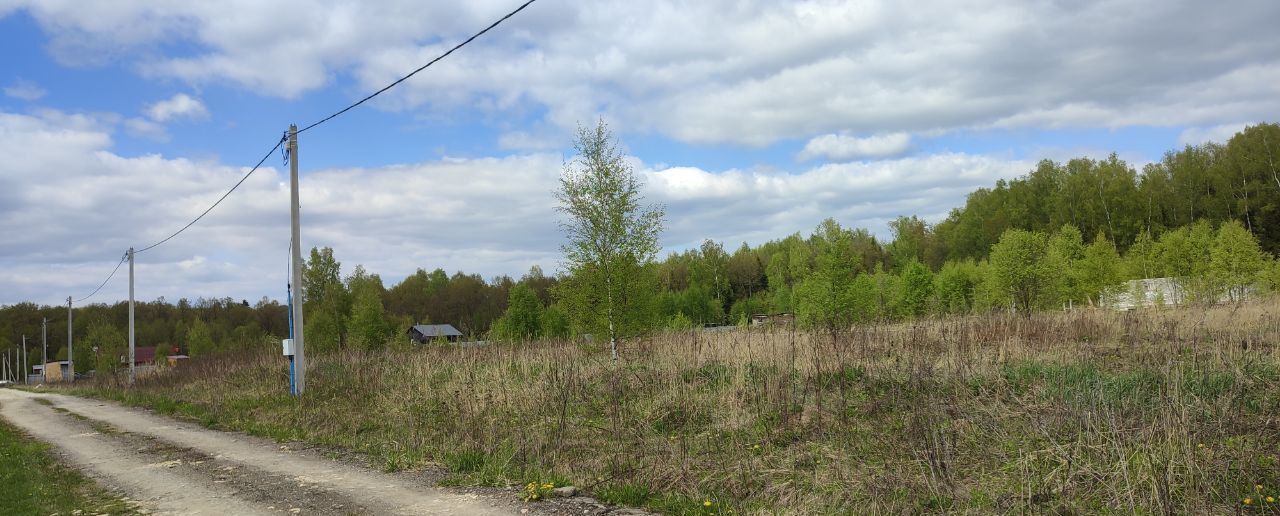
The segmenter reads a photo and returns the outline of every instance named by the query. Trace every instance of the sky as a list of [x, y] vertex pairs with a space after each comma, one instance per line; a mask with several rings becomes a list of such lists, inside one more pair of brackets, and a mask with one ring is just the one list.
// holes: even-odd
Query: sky
[[[330, 246], [347, 274], [359, 263], [391, 285], [420, 268], [518, 277], [534, 265], [556, 272], [564, 237], [554, 195], [578, 126], [606, 122], [626, 150], [649, 203], [665, 207], [664, 255], [714, 238], [729, 249], [811, 231], [825, 217], [890, 238], [886, 222], [903, 214], [938, 222], [972, 190], [1027, 173], [1037, 160], [1118, 155], [1138, 168], [1181, 146], [1224, 141], [1246, 125], [1280, 118], [1280, 2], [1108, 1], [842, 2], [539, 0], [497, 28], [385, 94], [299, 137], [303, 248]], [[225, 2], [0, 0], [0, 305], [26, 301], [55, 305], [90, 294], [108, 276], [129, 246], [141, 249], [169, 236], [213, 204], [277, 143], [289, 124], [308, 125], [401, 77], [520, 5], [514, 0], [455, 2], [246, 1]], [[278, 152], [203, 220], [161, 246], [135, 255], [137, 299], [284, 298], [290, 237], [288, 169]], [[127, 273], [123, 268], [88, 303], [127, 299]]]

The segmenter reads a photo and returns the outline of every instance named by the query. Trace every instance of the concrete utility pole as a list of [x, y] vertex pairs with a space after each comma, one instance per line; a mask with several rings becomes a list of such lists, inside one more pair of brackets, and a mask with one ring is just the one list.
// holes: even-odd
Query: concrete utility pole
[[134, 250], [131, 246], [128, 250], [129, 272], [129, 298], [128, 313], [129, 319], [128, 332], [129, 385], [132, 386], [135, 380], [135, 315], [134, 292]]
[[42, 370], [42, 383], [47, 383], [47, 377], [46, 364], [48, 363], [47, 356], [47, 318], [42, 318], [42, 360], [41, 364]]
[[67, 359], [71, 373], [71, 377], [67, 381], [74, 381], [75, 374], [73, 354], [72, 333], [73, 333], [72, 326], [73, 319], [72, 314], [72, 296], [67, 298], [68, 313], [67, 328]]
[[21, 379], [23, 384], [27, 384], [28, 373], [29, 371], [27, 361], [27, 355], [28, 353], [26, 341], [26, 337], [24, 334], [23, 337], [22, 352], [22, 358], [21, 362], [22, 366], [22, 370]]
[[301, 251], [299, 193], [297, 125], [291, 125], [289, 131], [288, 149], [290, 164], [291, 198], [291, 227], [292, 245], [291, 253], [292, 285], [295, 293], [293, 307], [295, 355], [295, 381], [296, 395], [304, 393], [306, 372], [303, 311], [304, 293], [301, 266], [302, 262]]

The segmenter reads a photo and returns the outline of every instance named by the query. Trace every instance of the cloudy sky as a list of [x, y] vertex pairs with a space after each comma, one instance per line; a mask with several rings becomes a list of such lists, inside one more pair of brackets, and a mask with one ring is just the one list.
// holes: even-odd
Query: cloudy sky
[[[666, 249], [679, 251], [709, 237], [734, 247], [810, 230], [826, 216], [887, 236], [886, 220], [906, 213], [937, 221], [976, 187], [1025, 173], [1037, 159], [1117, 154], [1138, 166], [1184, 144], [1220, 141], [1247, 123], [1280, 120], [1280, 3], [1272, 1], [948, 2], [538, 1], [499, 28], [375, 100], [301, 137], [303, 244], [333, 247], [346, 272], [360, 262], [391, 285], [418, 268], [517, 276], [534, 264], [555, 271], [561, 240], [553, 195], [576, 125], [606, 119], [627, 148], [651, 201], [667, 206]], [[169, 235], [208, 207], [273, 146], [290, 123], [308, 124], [413, 70], [520, 4], [511, 0], [461, 2], [227, 1], [223, 2], [0, 0], [0, 304], [26, 300], [51, 304], [88, 294], [107, 276], [128, 246], [145, 247]], [[246, 183], [198, 225], [137, 258], [138, 298], [283, 297], [289, 236], [287, 167], [274, 155]], [[126, 298], [127, 282], [120, 273], [90, 303]]]

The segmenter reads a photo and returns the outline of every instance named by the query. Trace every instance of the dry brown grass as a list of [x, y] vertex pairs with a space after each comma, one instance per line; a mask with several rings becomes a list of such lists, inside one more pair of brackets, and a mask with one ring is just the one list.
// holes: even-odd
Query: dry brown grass
[[1254, 486], [1280, 497], [1280, 323], [1275, 302], [1247, 306], [1124, 313], [1085, 311], [1023, 317], [994, 315], [858, 328], [842, 335], [748, 330], [725, 333], [674, 333], [629, 343], [618, 366], [599, 350], [574, 342], [541, 342], [472, 348], [432, 347], [407, 352], [341, 353], [314, 359], [307, 395], [298, 401], [288, 397], [284, 360], [268, 352], [201, 362], [180, 374], [146, 380], [131, 392], [103, 385], [92, 393], [196, 417], [211, 425], [365, 451], [390, 469], [441, 463], [453, 470], [452, 483], [511, 484], [554, 479], [587, 487], [607, 500], [639, 504], [672, 513], [740, 512], [838, 513], [967, 512], [1102, 512], [1213, 513], [1266, 509]]

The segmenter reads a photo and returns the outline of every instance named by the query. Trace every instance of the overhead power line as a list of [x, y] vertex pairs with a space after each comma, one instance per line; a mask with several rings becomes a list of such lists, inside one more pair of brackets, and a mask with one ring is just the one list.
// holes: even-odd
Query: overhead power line
[[115, 267], [105, 280], [95, 289], [89, 294], [81, 298], [75, 300], [74, 302], [77, 303], [88, 299], [95, 295], [112, 279], [121, 266], [127, 259], [127, 252], [117, 264]]
[[283, 136], [247, 173], [214, 203], [198, 216], [177, 231], [163, 239], [151, 245], [135, 251], [135, 254], [147, 251], [165, 243], [190, 227], [200, 220], [217, 206], [248, 179], [276, 150], [278, 150], [285, 141]]
[[528, 0], [517, 8], [470, 37], [425, 64], [377, 91], [346, 107], [318, 121], [304, 127], [297, 132], [300, 134], [324, 123], [366, 102], [396, 86], [448, 56], [457, 50], [494, 28], [532, 4], [536, 0]]

